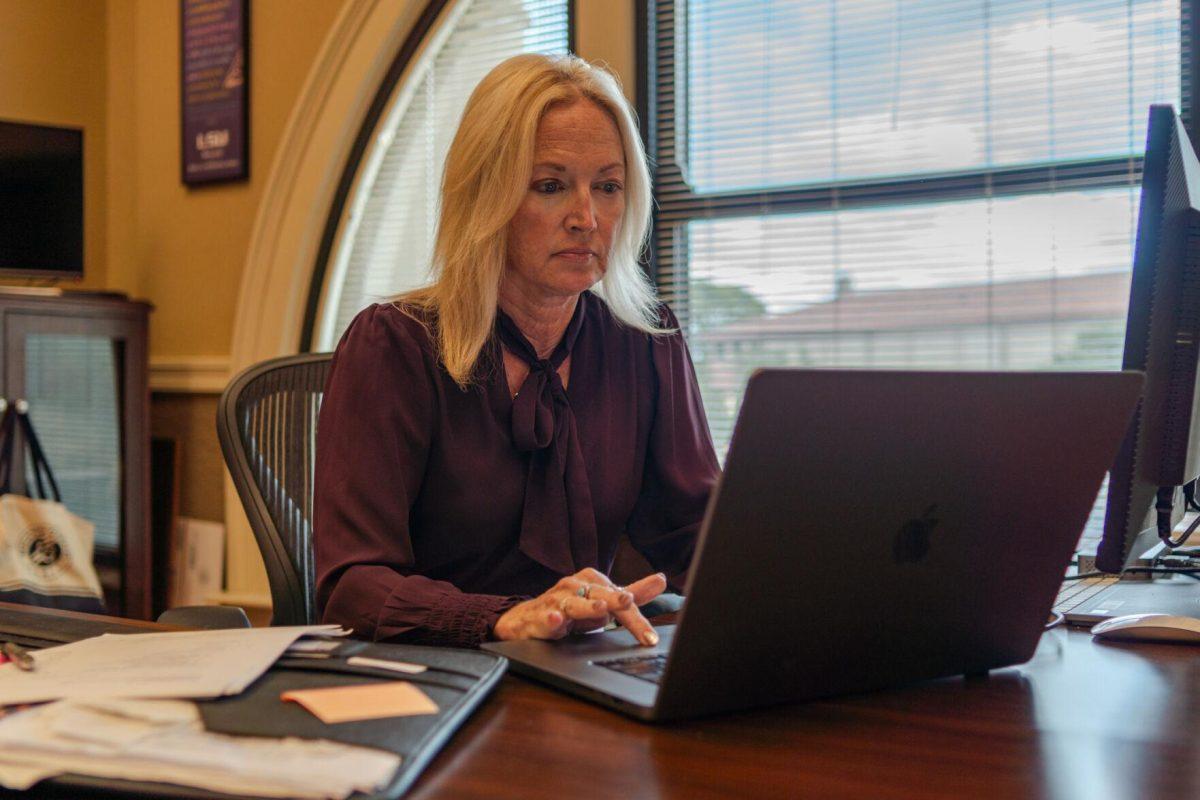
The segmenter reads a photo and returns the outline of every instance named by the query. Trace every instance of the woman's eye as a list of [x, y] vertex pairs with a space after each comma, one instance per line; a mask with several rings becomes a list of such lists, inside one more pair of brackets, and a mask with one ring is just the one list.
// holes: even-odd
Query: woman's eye
[[601, 190], [609, 194], [614, 194], [622, 189], [621, 185], [619, 183], [610, 181], [611, 182], [605, 182], [600, 185]]
[[544, 194], [552, 194], [556, 192], [561, 188], [561, 184], [556, 181], [544, 181], [536, 185], [537, 191]]

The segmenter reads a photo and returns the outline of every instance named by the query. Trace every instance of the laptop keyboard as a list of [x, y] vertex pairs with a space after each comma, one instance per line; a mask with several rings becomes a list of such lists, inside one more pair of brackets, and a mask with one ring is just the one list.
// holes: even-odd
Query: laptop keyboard
[[665, 668], [667, 657], [666, 653], [657, 655], [639, 656], [591, 662], [597, 665], [656, 684], [660, 683]]
[[[1119, 575], [1106, 575], [1064, 582], [1055, 600], [1054, 611], [1061, 613], [1070, 612], [1119, 580]], [[592, 662], [596, 665], [656, 684], [661, 682], [667, 659], [667, 654], [629, 657]]]
[[1064, 582], [1057, 596], [1053, 607], [1055, 612], [1062, 613], [1067, 613], [1077, 608], [1100, 592], [1119, 581], [1119, 576], [1113, 575], [1105, 575]]

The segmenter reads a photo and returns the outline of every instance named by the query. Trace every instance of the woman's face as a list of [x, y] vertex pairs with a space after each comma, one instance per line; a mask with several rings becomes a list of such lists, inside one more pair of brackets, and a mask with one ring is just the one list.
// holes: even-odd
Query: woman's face
[[617, 126], [608, 113], [591, 100], [581, 99], [549, 108], [537, 128], [533, 172], [523, 200], [508, 227], [507, 286], [534, 300], [552, 300], [578, 295], [599, 281], [606, 272], [608, 257], [624, 211], [625, 166], [623, 149]]

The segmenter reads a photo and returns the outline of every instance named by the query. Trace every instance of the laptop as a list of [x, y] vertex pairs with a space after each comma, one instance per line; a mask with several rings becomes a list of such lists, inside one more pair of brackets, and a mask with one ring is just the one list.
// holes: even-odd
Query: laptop
[[754, 373], [748, 385], [721, 477], [709, 501], [685, 590], [687, 600], [676, 625], [660, 626], [657, 647], [641, 648], [624, 629], [574, 636], [558, 641], [493, 642], [482, 647], [511, 659], [511, 669], [643, 720], [665, 721], [895, 686], [951, 675], [974, 674], [1027, 661], [1036, 647], [1070, 557], [1141, 392], [1141, 373], [971, 373], [767, 369]]

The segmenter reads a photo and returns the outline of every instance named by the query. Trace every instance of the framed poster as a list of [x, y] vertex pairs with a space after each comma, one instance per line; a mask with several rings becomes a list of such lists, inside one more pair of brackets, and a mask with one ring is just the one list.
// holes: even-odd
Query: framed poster
[[249, 54], [249, 0], [180, 0], [181, 132], [181, 179], [188, 185], [246, 179], [249, 175], [248, 78]]

